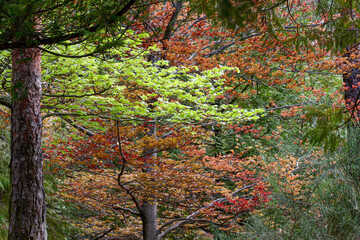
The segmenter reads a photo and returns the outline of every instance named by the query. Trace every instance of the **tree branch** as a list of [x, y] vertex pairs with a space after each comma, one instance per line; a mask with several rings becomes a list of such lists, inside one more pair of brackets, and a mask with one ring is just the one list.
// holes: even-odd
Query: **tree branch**
[[[198, 210], [194, 212], [185, 218], [167, 229], [161, 233], [160, 233], [162, 229], [163, 229], [167, 226], [170, 225], [176, 221], [177, 220], [173, 220], [165, 223], [159, 228], [158, 240], [159, 240], [168, 234], [172, 231], [176, 229], [182, 225], [189, 222], [193, 221], [193, 217], [195, 217], [200, 214], [202, 210], [210, 208], [214, 206], [216, 202], [217, 203], [220, 203], [225, 201], [228, 199], [225, 197], [221, 198], [219, 198], [213, 201], [206, 206], [201, 208]], [[232, 193], [231, 196], [235, 196], [236, 195], [240, 192], [244, 190], [248, 189], [256, 185], [254, 184], [246, 186], [237, 190]]]
[[116, 210], [126, 211], [134, 215], [139, 216], [140, 216], [140, 213], [131, 209], [118, 206], [114, 206], [113, 209]]
[[[95, 25], [90, 27], [83, 27], [79, 29], [82, 29], [74, 33], [67, 34], [59, 36], [51, 37], [44, 38], [38, 37], [34, 39], [30, 38], [25, 40], [21, 40], [13, 42], [7, 42], [0, 44], [0, 50], [20, 48], [27, 47], [25, 48], [30, 48], [37, 47], [40, 45], [54, 44], [59, 43], [65, 41], [83, 37], [86, 33], [90, 32], [94, 33], [98, 31], [101, 26], [101, 23], [99, 23]], [[130, 0], [120, 11], [114, 14], [113, 15], [112, 20], [107, 23], [108, 25], [111, 24], [115, 23], [117, 18], [115, 17], [120, 17], [124, 15], [127, 11], [129, 11], [131, 7], [135, 4], [136, 0]]]
[[316, 103], [309, 101], [310, 102], [306, 102], [299, 104], [290, 105], [286, 105], [278, 107], [265, 109], [265, 111], [270, 111], [286, 108], [290, 108], [298, 106], [302, 106], [308, 103], [316, 104]]
[[61, 117], [61, 118], [72, 126], [76, 129], [83, 133], [84, 133], [89, 136], [92, 137], [96, 134], [88, 130], [84, 127], [75, 123], [74, 122], [73, 120], [63, 117]]
[[70, 58], [80, 58], [92, 56], [96, 54], [97, 53], [99, 53], [96, 50], [90, 53], [82, 55], [67, 55], [54, 52], [48, 50], [44, 48], [38, 46], [36, 47], [43, 51], [51, 54], [56, 56]]
[[11, 109], [12, 108], [11, 101], [11, 97], [5, 94], [6, 95], [2, 95], [1, 93], [0, 98], [0, 105], [2, 105]]
[[204, 16], [202, 17], [201, 17], [195, 20], [186, 30], [187, 31], [188, 31], [196, 24], [206, 19], [208, 17]]
[[212, 56], [212, 55], [219, 54], [225, 51], [226, 49], [235, 44], [235, 41], [232, 41], [231, 43], [221, 46], [220, 48], [213, 51], [203, 56], [206, 58], [208, 58]]
[[53, 113], [48, 113], [42, 116], [42, 120], [43, 119], [54, 116], [72, 116], [85, 117], [94, 116], [92, 117], [97, 117], [105, 119], [112, 120], [120, 122], [137, 121], [146, 121], [146, 120], [139, 118], [120, 119], [114, 118], [116, 117], [111, 117], [97, 114], [91, 113], [83, 114], [77, 113], [73, 113], [55, 112], [51, 112]]
[[95, 238], [91, 238], [91, 240], [97, 240], [101, 239], [107, 235], [109, 233], [114, 230], [114, 228], [110, 228], [110, 229], [106, 231], [100, 235], [98, 236], [93, 237]]
[[54, 97], [71, 98], [81, 98], [89, 96], [94, 96], [99, 95], [105, 92], [111, 88], [111, 86], [109, 87], [104, 89], [98, 92], [93, 91], [95, 92], [94, 93], [78, 95], [68, 95], [64, 94], [60, 95], [54, 94], [43, 94], [43, 96], [50, 97]]
[[338, 74], [329, 72], [311, 71], [306, 71], [296, 70], [292, 70], [284, 69], [280, 68], [273, 67], [269, 69], [274, 70], [278, 70], [286, 72], [300, 73], [302, 72], [310, 74], [329, 75], [340, 75], [342, 74]]
[[170, 20], [166, 28], [164, 35], [163, 40], [168, 40], [170, 37], [176, 21], [183, 5], [183, 2], [181, 1], [177, 1], [175, 4], [175, 10], [172, 15]]

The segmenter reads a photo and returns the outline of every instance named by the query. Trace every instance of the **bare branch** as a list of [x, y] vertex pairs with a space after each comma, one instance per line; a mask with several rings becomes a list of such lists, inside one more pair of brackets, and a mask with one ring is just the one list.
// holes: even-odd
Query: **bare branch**
[[220, 48], [213, 51], [203, 56], [206, 58], [208, 58], [214, 55], [218, 54], [223, 53], [226, 49], [235, 44], [235, 41], [232, 41], [231, 43], [221, 46]]
[[75, 121], [72, 120], [67, 118], [61, 117], [61, 118], [67, 122], [72, 126], [81, 132], [84, 133], [89, 136], [92, 137], [96, 134], [90, 131], [84, 127], [73, 122]]
[[43, 119], [54, 116], [68, 116], [87, 117], [91, 117], [89, 116], [98, 117], [104, 119], [112, 120], [120, 122], [139, 121], [146, 121], [146, 120], [139, 118], [120, 119], [113, 117], [106, 116], [98, 114], [92, 113], [88, 113], [84, 114], [76, 113], [56, 112], [51, 112], [53, 113], [48, 113], [42, 116], [42, 120]]
[[118, 210], [125, 211], [137, 216], [140, 216], [140, 213], [131, 209], [118, 206], [114, 206], [113, 208], [114, 210]]
[[116, 120], [117, 137], [118, 143], [119, 145], [118, 150], [123, 162], [121, 168], [120, 173], [118, 173], [117, 180], [119, 186], [124, 190], [125, 190], [128, 195], [129, 195], [139, 212], [141, 212], [141, 207], [139, 202], [135, 195], [132, 193], [131, 189], [128, 188], [122, 184], [121, 180], [121, 176], [123, 175], [127, 160], [124, 154], [123, 153], [121, 143], [121, 139], [119, 131], [119, 122], [117, 121]]

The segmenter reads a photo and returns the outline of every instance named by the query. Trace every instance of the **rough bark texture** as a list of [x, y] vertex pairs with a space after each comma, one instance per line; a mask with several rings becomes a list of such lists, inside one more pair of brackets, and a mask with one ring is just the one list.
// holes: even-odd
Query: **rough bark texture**
[[10, 164], [11, 178], [11, 192], [9, 214], [10, 214], [9, 235], [9, 240], [43, 240], [47, 239], [46, 229], [45, 206], [45, 196], [43, 188], [43, 165], [41, 144], [42, 128], [42, 123], [40, 111], [41, 85], [41, 50], [34, 48], [26, 49], [14, 49], [12, 52], [12, 70], [13, 74], [12, 81], [12, 102], [11, 125], [11, 160]]
[[343, 67], [344, 74], [343, 75], [343, 80], [345, 84], [345, 100], [351, 114], [353, 118], [358, 120], [359, 114], [358, 108], [360, 99], [360, 44], [349, 49], [347, 53], [343, 56], [347, 59], [346, 60]]

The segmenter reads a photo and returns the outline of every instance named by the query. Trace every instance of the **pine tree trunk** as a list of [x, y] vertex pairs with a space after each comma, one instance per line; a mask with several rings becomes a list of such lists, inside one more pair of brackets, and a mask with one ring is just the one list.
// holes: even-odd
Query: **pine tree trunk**
[[347, 107], [351, 114], [352, 118], [358, 122], [360, 115], [359, 109], [360, 110], [359, 106], [360, 100], [360, 45], [356, 45], [349, 49], [347, 53], [343, 56], [347, 59], [343, 66], [343, 70], [344, 72], [343, 77], [343, 81], [345, 85], [345, 99]]
[[9, 240], [43, 240], [47, 239], [46, 228], [46, 219], [45, 196], [43, 188], [43, 162], [41, 145], [42, 129], [42, 121], [40, 111], [41, 87], [41, 51], [36, 48], [30, 48], [28, 49], [14, 49], [12, 52], [12, 102], [11, 125], [11, 160], [10, 164], [11, 180], [11, 192], [9, 214], [10, 214], [9, 235]]

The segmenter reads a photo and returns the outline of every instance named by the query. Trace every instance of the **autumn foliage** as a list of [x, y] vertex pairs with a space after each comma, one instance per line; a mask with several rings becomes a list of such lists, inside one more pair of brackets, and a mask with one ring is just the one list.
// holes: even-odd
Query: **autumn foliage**
[[[141, 237], [142, 217], [141, 207], [145, 202], [157, 205], [158, 236], [164, 237], [168, 234], [179, 234], [176, 230], [185, 229], [204, 236], [212, 232], [212, 226], [231, 232], [240, 232], [248, 218], [272, 206], [272, 193], [274, 186], [295, 201], [306, 201], [307, 185], [312, 184], [312, 178], [321, 171], [312, 171], [314, 160], [322, 155], [321, 151], [309, 157], [302, 157], [300, 153], [308, 148], [308, 142], [304, 139], [303, 125], [311, 118], [306, 112], [309, 105], [321, 104], [328, 96], [328, 91], [337, 80], [329, 77], [337, 71], [338, 64], [329, 52], [315, 45], [311, 49], [307, 46], [290, 47], [288, 43], [300, 36], [300, 32], [290, 32], [272, 36], [266, 19], [230, 30], [195, 12], [186, 3], [178, 2], [174, 4], [169, 2], [149, 5], [148, 9], [133, 24], [129, 35], [138, 36], [136, 44], [132, 43], [120, 53], [107, 56], [114, 64], [120, 64], [119, 55], [129, 60], [128, 64], [134, 64], [133, 70], [119, 76], [115, 74], [118, 68], [107, 65], [101, 69], [111, 84], [106, 84], [100, 77], [98, 83], [75, 84], [65, 90], [57, 87], [55, 78], [45, 91], [47, 106], [68, 111], [60, 121], [50, 118], [49, 122], [56, 128], [68, 123], [77, 123], [86, 127], [90, 132], [53, 135], [47, 134], [44, 147], [47, 174], [56, 174], [63, 179], [56, 196], [86, 209], [90, 212], [84, 223], [73, 223], [89, 234], [107, 232], [107, 236], [119, 236], [127, 238]], [[224, 66], [229, 66], [213, 79], [221, 79], [221, 84], [200, 85], [199, 91], [191, 88], [184, 74], [194, 76]], [[136, 80], [147, 74], [177, 80], [168, 88], [164, 82], [153, 83]], [[284, 153], [282, 143], [290, 138], [298, 153]], [[299, 13], [293, 17], [301, 17], [311, 7], [293, 3]], [[82, 79], [72, 71], [58, 75], [58, 79]], [[240, 109], [245, 117], [230, 117], [225, 112], [232, 112], [234, 107]], [[96, 72], [98, 62], [93, 62], [86, 67]], [[318, 74], [319, 80], [315, 82], [309, 79], [310, 74]], [[205, 109], [201, 118], [196, 115], [197, 109]], [[136, 62], [136, 54], [147, 62]], [[212, 87], [216, 88], [216, 97], [211, 96]], [[188, 99], [182, 99], [180, 95], [190, 93]], [[197, 98], [206, 97], [206, 101], [195, 102]], [[257, 112], [245, 111], [258, 108], [265, 109]], [[146, 69], [139, 73], [134, 67]], [[221, 115], [224, 123], [215, 118]], [[78, 108], [70, 108], [71, 104], [77, 104]], [[332, 99], [341, 99], [335, 94]], [[178, 115], [185, 112], [187, 117]], [[258, 28], [256, 32], [249, 27]]]
[[[89, 36], [90, 45], [81, 46], [81, 39], [72, 39], [61, 44], [48, 46], [42, 53], [42, 100], [44, 173], [58, 187], [47, 191], [49, 199], [59, 201], [48, 206], [77, 231], [72, 237], [79, 239], [216, 239], [228, 234], [231, 239], [271, 239], [310, 239], [318, 235], [303, 230], [311, 226], [326, 229], [331, 237], [340, 236], [335, 226], [342, 220], [332, 218], [331, 208], [340, 206], [341, 182], [354, 182], [357, 175], [346, 167], [355, 165], [355, 157], [343, 156], [348, 150], [345, 127], [349, 131], [359, 120], [358, 46], [344, 46], [344, 42], [329, 37], [337, 28], [330, 24], [338, 20], [359, 17], [357, 12], [351, 13], [345, 10], [340, 14], [320, 14], [322, 19], [314, 18], [316, 1], [218, 1], [171, 1], [149, 2], [130, 9], [131, 14], [123, 16], [123, 24], [110, 33]], [[0, 131], [7, 131], [10, 123], [11, 100], [6, 108], [0, 107]], [[11, 94], [11, 68], [4, 65], [1, 94]], [[357, 188], [348, 187], [343, 191], [355, 202]], [[233, 9], [249, 11], [238, 17]], [[114, 48], [104, 51], [110, 43], [114, 39]], [[230, 4], [233, 8], [225, 9], [219, 3]], [[71, 213], [65, 213], [64, 208], [77, 209]], [[328, 154], [336, 149], [341, 149], [334, 155]], [[324, 3], [323, 9], [332, 8]], [[66, 55], [71, 58], [59, 58]]]

